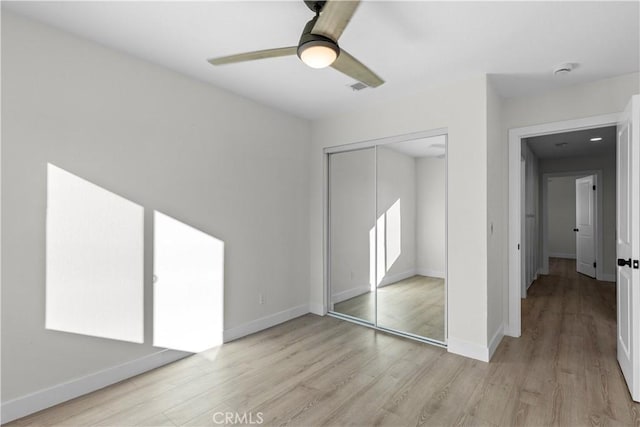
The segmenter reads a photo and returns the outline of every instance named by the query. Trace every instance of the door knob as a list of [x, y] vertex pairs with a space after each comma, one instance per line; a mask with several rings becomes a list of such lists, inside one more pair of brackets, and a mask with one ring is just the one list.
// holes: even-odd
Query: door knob
[[631, 267], [631, 258], [630, 258], [627, 260], [619, 258], [618, 260], [617, 258], [617, 265], [621, 267], [625, 266], [626, 265], [630, 267]]
[[574, 232], [578, 232], [580, 230], [578, 228], [574, 228], [573, 230]]

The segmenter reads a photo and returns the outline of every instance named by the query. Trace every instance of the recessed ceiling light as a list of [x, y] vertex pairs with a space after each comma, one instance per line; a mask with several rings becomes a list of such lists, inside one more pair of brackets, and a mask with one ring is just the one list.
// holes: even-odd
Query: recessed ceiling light
[[597, 142], [602, 141], [603, 138], [601, 137], [594, 137], [589, 139], [591, 140], [589, 141], [593, 142]]

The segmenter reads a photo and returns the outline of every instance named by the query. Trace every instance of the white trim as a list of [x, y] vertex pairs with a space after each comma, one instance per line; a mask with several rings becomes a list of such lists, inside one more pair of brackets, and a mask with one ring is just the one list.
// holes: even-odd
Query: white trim
[[510, 336], [519, 337], [521, 333], [521, 309], [520, 305], [521, 283], [520, 275], [521, 267], [519, 245], [525, 241], [520, 233], [521, 219], [520, 194], [521, 154], [521, 138], [576, 130], [593, 128], [611, 125], [616, 125], [619, 120], [620, 113], [578, 119], [549, 123], [525, 127], [509, 129], [509, 246], [508, 250], [509, 266], [508, 298], [509, 304], [509, 323], [505, 329]]
[[616, 274], [610, 273], [603, 273], [601, 277], [596, 280], [602, 281], [611, 282], [616, 282]]
[[371, 288], [369, 284], [365, 286], [361, 286], [353, 288], [337, 293], [333, 295], [331, 301], [333, 304], [341, 302], [371, 292]]
[[[322, 234], [322, 276], [322, 282], [323, 290], [322, 295], [323, 315], [334, 308], [331, 302], [330, 279], [329, 279], [331, 268], [329, 253], [329, 248], [331, 244], [330, 239], [330, 227], [329, 178], [329, 155], [322, 153], [322, 170], [323, 174], [322, 179], [322, 221], [323, 225]], [[310, 304], [310, 310], [314, 305], [317, 309], [317, 304]], [[310, 293], [313, 294], [313, 289]]]
[[418, 139], [427, 138], [444, 135], [448, 134], [448, 128], [440, 128], [431, 130], [415, 132], [413, 133], [399, 135], [351, 143], [328, 147], [323, 150], [325, 154], [329, 154], [356, 150], [394, 143]]
[[223, 339], [225, 343], [263, 330], [287, 321], [301, 316], [310, 312], [308, 303], [281, 311], [229, 329], [226, 329], [223, 334]]
[[502, 340], [504, 336], [504, 332], [505, 330], [504, 325], [501, 325], [496, 331], [493, 336], [489, 343], [488, 352], [488, 356], [489, 360], [492, 358], [495, 352]]
[[1, 423], [4, 424], [14, 420], [97, 390], [148, 371], [173, 362], [193, 354], [166, 349], [110, 368], [109, 368], [47, 388], [3, 403], [1, 407]]
[[462, 340], [449, 336], [447, 343], [447, 348], [448, 352], [485, 362], [489, 362], [489, 348], [484, 346]]
[[522, 262], [521, 258], [524, 251], [520, 251], [521, 243], [521, 162], [522, 160], [520, 138], [514, 140], [510, 130], [509, 141], [509, 190], [508, 259], [509, 271], [508, 294], [508, 303], [509, 307], [507, 328], [509, 336], [519, 337], [521, 333], [521, 319], [520, 306], [521, 266]]
[[309, 308], [309, 312], [316, 315], [323, 316], [327, 314], [326, 306], [322, 304], [320, 304], [310, 303]]
[[[549, 252], [547, 258], [555, 258], [572, 259], [576, 259], [576, 254], [574, 253], [561, 253]], [[541, 267], [540, 271], [544, 271], [544, 268]]]
[[419, 275], [429, 277], [445, 279], [445, 273], [444, 271], [440, 271], [428, 269], [422, 269], [418, 268], [420, 269], [416, 269], [416, 275]]
[[378, 288], [394, 284], [399, 281], [407, 279], [416, 275], [416, 269], [410, 269], [410, 270], [392, 275], [385, 275], [381, 281], [377, 286]]

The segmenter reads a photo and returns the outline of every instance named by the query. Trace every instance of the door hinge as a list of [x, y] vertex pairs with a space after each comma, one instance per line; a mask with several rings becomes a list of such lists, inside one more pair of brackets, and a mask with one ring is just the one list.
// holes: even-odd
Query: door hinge
[[594, 186], [592, 187], [595, 192], [596, 189], [596, 185], [592, 185]]
[[520, 245], [518, 242], [517, 247], [517, 249], [520, 250]]
[[634, 260], [633, 263], [633, 268], [635, 269], [639, 269], [640, 267], [639, 263], [640, 264], [639, 260]]
[[593, 265], [594, 268], [596, 268], [596, 262], [594, 262]]

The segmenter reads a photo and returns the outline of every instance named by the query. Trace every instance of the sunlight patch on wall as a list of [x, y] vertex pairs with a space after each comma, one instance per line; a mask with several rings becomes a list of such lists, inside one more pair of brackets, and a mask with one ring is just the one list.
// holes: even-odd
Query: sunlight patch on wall
[[53, 165], [48, 163], [47, 176], [46, 256], [46, 302], [45, 325], [47, 329], [139, 343], [143, 343], [143, 291], [144, 209], [138, 205]]
[[384, 214], [378, 218], [376, 223], [377, 241], [377, 285], [379, 285], [384, 277], [386, 261], [385, 227], [386, 223]]
[[[386, 274], [401, 255], [401, 204], [399, 198], [392, 206], [377, 219], [376, 224], [370, 231], [370, 278], [371, 290], [375, 289], [374, 282], [379, 286], [382, 282]], [[374, 278], [377, 271], [377, 280]], [[377, 244], [377, 255], [376, 252], [376, 242]]]
[[154, 321], [153, 346], [197, 353], [221, 344], [223, 339], [223, 290], [224, 268], [224, 242], [162, 213], [154, 211]]
[[401, 209], [400, 198], [386, 211], [386, 266], [385, 272], [388, 272], [399, 257], [401, 253]]
[[369, 230], [369, 236], [369, 276], [370, 290], [373, 291], [376, 289], [376, 247], [375, 249], [376, 241], [376, 237], [375, 226]]

